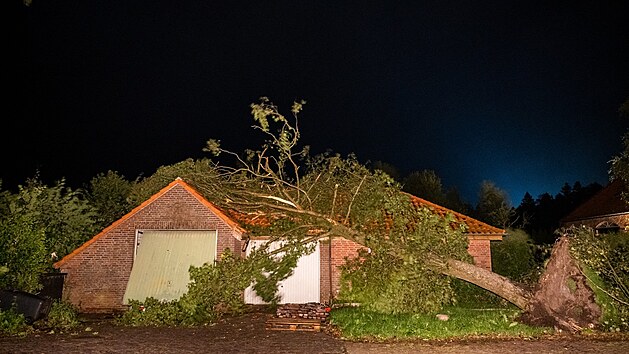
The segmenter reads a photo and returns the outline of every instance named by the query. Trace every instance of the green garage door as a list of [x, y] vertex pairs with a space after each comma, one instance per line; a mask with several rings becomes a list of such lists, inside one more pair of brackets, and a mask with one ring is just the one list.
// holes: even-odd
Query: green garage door
[[128, 304], [129, 299], [142, 301], [149, 297], [168, 301], [177, 299], [187, 291], [187, 286], [190, 280], [188, 270], [191, 265], [200, 266], [208, 262], [213, 262], [216, 257], [217, 231], [197, 230], [180, 230], [160, 231], [149, 230], [142, 232], [138, 240], [137, 252], [127, 286], [123, 303]]

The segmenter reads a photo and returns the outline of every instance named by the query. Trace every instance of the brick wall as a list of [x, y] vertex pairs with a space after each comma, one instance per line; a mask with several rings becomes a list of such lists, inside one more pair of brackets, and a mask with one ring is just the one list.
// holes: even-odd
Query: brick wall
[[600, 223], [607, 222], [615, 224], [619, 226], [621, 230], [627, 230], [629, 227], [629, 214], [618, 214], [616, 215], [604, 216], [592, 218], [570, 222], [565, 223], [564, 226], [568, 227], [573, 225], [576, 226], [583, 225], [595, 229]]
[[217, 257], [228, 248], [241, 257], [241, 243], [238, 239], [239, 235], [226, 223], [180, 185], [174, 185], [170, 190], [143, 207], [136, 209], [97, 236], [92, 243], [61, 265], [61, 271], [67, 273], [64, 286], [64, 297], [79, 308], [81, 312], [110, 312], [124, 310], [123, 298], [133, 263], [133, 255], [136, 230], [217, 230]]
[[325, 303], [329, 303], [331, 299], [330, 296], [331, 291], [330, 274], [331, 269], [330, 266], [330, 244], [329, 240], [319, 240], [320, 260], [320, 302]]
[[[322, 279], [321, 297], [323, 302], [330, 302], [330, 297], [336, 298], [340, 290], [340, 281], [341, 271], [340, 267], [346, 263], [347, 259], [352, 259], [358, 256], [358, 250], [365, 247], [352, 241], [342, 238], [337, 237], [332, 239], [332, 248], [331, 257], [326, 255], [326, 262], [323, 266], [326, 268], [326, 275], [325, 284]], [[326, 248], [322, 248], [321, 259], [323, 265], [324, 254], [329, 252], [329, 241], [327, 241], [327, 252]], [[321, 274], [324, 275], [323, 268]]]
[[491, 255], [490, 240], [484, 239], [478, 239], [470, 238], [468, 246], [468, 253], [473, 257], [475, 265], [486, 269], [492, 271], [491, 260]]
[[[321, 264], [320, 272], [321, 278], [320, 282], [321, 286], [321, 302], [330, 302], [331, 298], [335, 298], [338, 294], [340, 290], [340, 279], [341, 271], [340, 267], [345, 263], [347, 259], [355, 258], [358, 254], [358, 250], [363, 246], [352, 241], [341, 238], [333, 238], [332, 243], [331, 262], [329, 257], [330, 247], [330, 241], [320, 241], [321, 252], [320, 256]], [[491, 252], [489, 240], [475, 239], [469, 239], [468, 252], [474, 259], [475, 264], [488, 270], [491, 270]]]

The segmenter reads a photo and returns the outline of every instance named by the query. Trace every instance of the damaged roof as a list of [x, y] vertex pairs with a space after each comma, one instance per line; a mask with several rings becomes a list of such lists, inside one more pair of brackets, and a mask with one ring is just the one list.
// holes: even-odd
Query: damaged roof
[[420, 206], [427, 207], [440, 216], [444, 216], [448, 214], [452, 214], [458, 223], [466, 225], [467, 227], [466, 235], [473, 238], [487, 238], [491, 240], [501, 240], [506, 233], [505, 229], [500, 229], [468, 216], [447, 208], [415, 196], [409, 194], [412, 202], [415, 206]]

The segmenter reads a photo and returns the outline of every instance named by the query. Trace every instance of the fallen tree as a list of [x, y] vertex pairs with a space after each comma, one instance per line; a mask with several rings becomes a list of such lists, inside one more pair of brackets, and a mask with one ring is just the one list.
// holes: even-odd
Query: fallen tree
[[[549, 264], [536, 289], [532, 291], [521, 287], [502, 276], [472, 265], [466, 251], [467, 243], [464, 226], [456, 224], [451, 216], [440, 217], [428, 210], [413, 207], [408, 195], [402, 193], [399, 185], [383, 172], [370, 170], [353, 156], [345, 158], [329, 153], [311, 156], [307, 146], [298, 149], [300, 135], [297, 116], [305, 102], [295, 103], [292, 108], [294, 121], [290, 122], [268, 99], [262, 98], [260, 102], [251, 106], [256, 129], [269, 138], [260, 149], [247, 151], [242, 155], [224, 149], [218, 140], [209, 140], [205, 150], [216, 155], [228, 156], [234, 159], [233, 165], [212, 164], [211, 173], [194, 173], [184, 176], [200, 191], [235, 217], [258, 222], [246, 224], [250, 235], [262, 235], [286, 241], [286, 248], [332, 237], [343, 237], [373, 250], [373, 257], [381, 256], [372, 275], [415, 286], [399, 287], [385, 295], [403, 298], [399, 303], [419, 309], [430, 309], [451, 300], [453, 294], [449, 290], [448, 277], [435, 278], [432, 274], [438, 273], [470, 282], [498, 295], [523, 310], [522, 320], [534, 325], [551, 325], [563, 330], [576, 331], [597, 325], [600, 313], [591, 290], [569, 251], [569, 239], [563, 236], [555, 247]], [[433, 297], [425, 300], [418, 295], [421, 290]]]

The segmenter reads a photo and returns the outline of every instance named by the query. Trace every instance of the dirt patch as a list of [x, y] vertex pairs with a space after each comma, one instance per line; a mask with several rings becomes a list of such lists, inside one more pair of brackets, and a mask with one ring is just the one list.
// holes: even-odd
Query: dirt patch
[[267, 313], [251, 313], [243, 316], [226, 318], [214, 325], [188, 328], [121, 327], [115, 325], [111, 319], [94, 319], [83, 322], [81, 329], [71, 333], [57, 333], [53, 334], [42, 332], [31, 334], [25, 337], [0, 337], [0, 353], [203, 353], [284, 353], [357, 354], [380, 353], [386, 354], [425, 353], [449, 354], [464, 353], [597, 353], [624, 354], [629, 352], [629, 335], [615, 336], [560, 336], [531, 340], [482, 339], [459, 341], [414, 341], [379, 343], [369, 343], [345, 341], [327, 332], [309, 332], [275, 331], [265, 329], [266, 320], [274, 315]]

